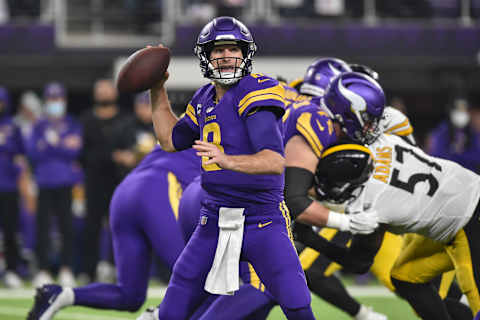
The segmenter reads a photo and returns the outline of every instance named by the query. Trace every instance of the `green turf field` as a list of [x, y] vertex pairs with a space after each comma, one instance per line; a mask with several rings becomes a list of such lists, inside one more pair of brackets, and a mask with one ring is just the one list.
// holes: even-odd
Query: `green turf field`
[[[359, 288], [350, 291], [363, 303], [372, 306], [376, 310], [388, 315], [388, 320], [411, 320], [418, 319], [407, 304], [386, 291], [382, 288], [373, 288], [378, 290], [368, 290], [372, 288], [366, 287], [365, 289]], [[32, 292], [31, 290], [11, 291], [4, 289], [0, 289], [0, 320], [13, 320], [26, 319], [26, 315], [33, 302], [33, 298], [29, 296]], [[70, 307], [61, 311], [56, 315], [55, 319], [64, 320], [95, 320], [136, 319], [137, 314], [141, 313], [134, 314], [123, 312], [102, 311], [81, 307]], [[325, 319], [346, 320], [351, 318], [337, 309], [329, 305], [318, 298], [312, 296], [312, 306], [317, 319]], [[267, 320], [285, 319], [280, 309], [277, 306], [270, 314]], [[150, 298], [141, 309], [142, 311], [148, 306], [157, 304], [160, 298]]]

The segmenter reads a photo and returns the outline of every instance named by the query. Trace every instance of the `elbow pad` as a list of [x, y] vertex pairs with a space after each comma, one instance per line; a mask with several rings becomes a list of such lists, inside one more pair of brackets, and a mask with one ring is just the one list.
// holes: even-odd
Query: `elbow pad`
[[313, 173], [303, 168], [297, 167], [287, 167], [285, 171], [285, 200], [291, 216], [291, 220], [295, 220], [313, 201], [308, 195], [308, 191], [313, 185], [314, 181], [314, 177]]

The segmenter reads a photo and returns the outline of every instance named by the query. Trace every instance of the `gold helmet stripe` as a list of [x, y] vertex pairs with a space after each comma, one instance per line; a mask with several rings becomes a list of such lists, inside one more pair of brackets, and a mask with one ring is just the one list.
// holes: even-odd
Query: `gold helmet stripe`
[[346, 150], [358, 150], [367, 153], [374, 159], [374, 156], [372, 152], [366, 147], [361, 145], [355, 144], [341, 144], [343, 145], [338, 145], [327, 149], [323, 152], [321, 158], [323, 158], [333, 153]]

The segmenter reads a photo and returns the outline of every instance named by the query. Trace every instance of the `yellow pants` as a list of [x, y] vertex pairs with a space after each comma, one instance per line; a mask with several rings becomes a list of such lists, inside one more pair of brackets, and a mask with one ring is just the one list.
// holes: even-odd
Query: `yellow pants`
[[[480, 297], [477, 283], [474, 276], [474, 270], [478, 273], [480, 268], [478, 261], [474, 262], [472, 258], [473, 254], [478, 255], [478, 250], [472, 251], [471, 244], [477, 245], [478, 240], [473, 242], [469, 241], [467, 234], [472, 236], [472, 232], [461, 229], [450, 243], [445, 244], [417, 235], [410, 235], [391, 272], [391, 276], [396, 279], [412, 283], [426, 283], [443, 273], [454, 270], [461, 290], [467, 296], [471, 310], [475, 315], [480, 309]], [[440, 293], [446, 294], [445, 284], [441, 284], [440, 289]], [[447, 274], [447, 276], [453, 279], [453, 276]]]

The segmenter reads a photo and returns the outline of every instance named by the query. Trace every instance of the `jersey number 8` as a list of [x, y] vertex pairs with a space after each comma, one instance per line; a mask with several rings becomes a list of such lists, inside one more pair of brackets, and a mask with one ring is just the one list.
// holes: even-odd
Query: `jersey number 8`
[[[214, 122], [210, 122], [203, 127], [203, 135], [202, 140], [208, 142], [215, 144], [223, 153], [224, 149], [221, 143], [221, 136], [220, 127], [218, 123]], [[209, 160], [209, 158], [205, 156], [202, 156], [202, 168], [206, 171], [212, 171], [223, 170], [216, 163], [206, 165], [205, 162]]]

